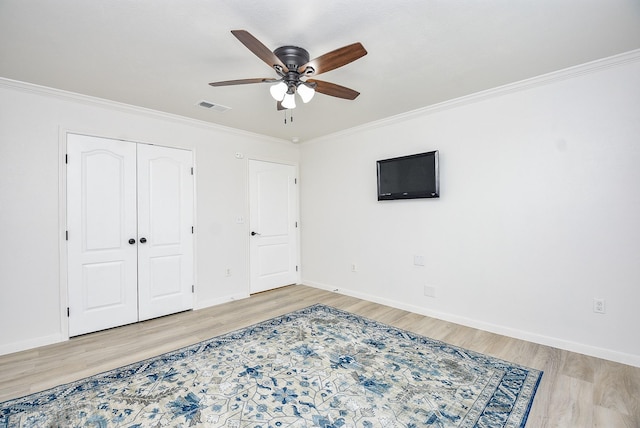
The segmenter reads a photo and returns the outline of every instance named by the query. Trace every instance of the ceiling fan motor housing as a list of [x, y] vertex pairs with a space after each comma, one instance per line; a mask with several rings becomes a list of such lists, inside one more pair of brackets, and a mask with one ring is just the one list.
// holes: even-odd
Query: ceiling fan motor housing
[[282, 62], [289, 70], [290, 72], [295, 71], [301, 66], [308, 63], [310, 58], [308, 51], [302, 48], [295, 46], [283, 46], [276, 49], [274, 53]]

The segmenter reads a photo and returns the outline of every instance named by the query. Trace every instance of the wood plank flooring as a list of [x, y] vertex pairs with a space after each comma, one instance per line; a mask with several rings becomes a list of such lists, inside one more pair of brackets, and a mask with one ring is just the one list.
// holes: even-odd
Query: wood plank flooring
[[0, 357], [0, 402], [89, 376], [176, 349], [316, 303], [326, 304], [436, 339], [544, 371], [526, 428], [551, 427], [573, 427], [640, 428], [640, 369], [604, 360], [493, 334], [338, 294], [300, 285], [295, 285], [257, 294], [248, 298], [201, 310], [187, 312], [78, 337], [65, 342]]

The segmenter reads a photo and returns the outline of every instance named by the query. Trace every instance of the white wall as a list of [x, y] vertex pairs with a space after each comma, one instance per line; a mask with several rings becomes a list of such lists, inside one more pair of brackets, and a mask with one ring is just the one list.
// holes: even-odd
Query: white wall
[[[504, 334], [640, 366], [640, 168], [640, 54], [636, 53], [545, 77], [303, 144], [301, 155], [302, 282], [425, 314]], [[437, 149], [440, 153], [441, 198], [437, 199], [376, 202], [376, 160]], [[606, 315], [596, 314], [591, 310], [594, 297], [606, 299]], [[426, 267], [413, 266], [413, 255], [424, 255]], [[436, 288], [436, 298], [424, 296], [425, 284]], [[354, 262], [358, 272], [350, 272]]]
[[[0, 80], [0, 249], [0, 354], [11, 352], [66, 339], [64, 304], [66, 286], [64, 269], [59, 268], [64, 257], [64, 243], [61, 239], [64, 222], [64, 206], [60, 207], [61, 143], [66, 131], [190, 149], [194, 150], [196, 162], [196, 308], [248, 296], [249, 277], [248, 222], [237, 224], [236, 217], [241, 216], [248, 220], [248, 159], [253, 158], [299, 164], [299, 147], [287, 142], [230, 130], [172, 116], [4, 80]], [[242, 160], [235, 159], [236, 151], [245, 154]], [[233, 270], [230, 277], [224, 276], [227, 268]]]
[[[640, 54], [615, 62], [591, 66], [393, 119], [297, 146], [289, 143], [109, 103], [0, 79], [0, 278], [0, 354], [66, 339], [63, 308], [64, 272], [59, 269], [65, 246], [61, 240], [64, 211], [60, 205], [61, 137], [68, 131], [191, 149], [195, 151], [197, 192], [196, 307], [208, 306], [248, 295], [248, 226], [234, 223], [238, 215], [248, 218], [247, 161], [252, 157], [301, 164], [302, 282], [485, 329], [640, 366], [640, 340], [636, 331], [640, 321], [640, 208]], [[376, 202], [375, 160], [439, 148], [441, 156], [441, 199]], [[593, 297], [606, 298], [607, 313], [601, 316], [592, 312]], [[436, 298], [424, 297], [424, 284], [436, 287]], [[425, 255], [425, 267], [413, 266], [413, 255]], [[234, 158], [238, 150], [246, 156], [241, 161]], [[233, 269], [232, 277], [224, 277], [226, 267]], [[350, 272], [354, 262], [359, 271]]]

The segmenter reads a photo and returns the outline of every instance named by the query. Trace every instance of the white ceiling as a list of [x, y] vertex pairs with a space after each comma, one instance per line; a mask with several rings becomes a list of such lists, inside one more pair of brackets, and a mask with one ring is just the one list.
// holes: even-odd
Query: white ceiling
[[[56, 88], [198, 119], [292, 141], [295, 136], [302, 141], [516, 81], [640, 48], [640, 0], [305, 0], [0, 0], [0, 77]], [[311, 101], [293, 110], [294, 122], [284, 123], [284, 112], [277, 112], [266, 83], [212, 88], [208, 82], [257, 77], [276, 77], [275, 72], [254, 55], [229, 32], [234, 29], [245, 29], [272, 50], [283, 45], [298, 45], [308, 50], [312, 58], [354, 42], [362, 42], [369, 55], [317, 78], [358, 90], [361, 94], [354, 102], [319, 94]], [[195, 106], [201, 99], [232, 108], [222, 113]]]

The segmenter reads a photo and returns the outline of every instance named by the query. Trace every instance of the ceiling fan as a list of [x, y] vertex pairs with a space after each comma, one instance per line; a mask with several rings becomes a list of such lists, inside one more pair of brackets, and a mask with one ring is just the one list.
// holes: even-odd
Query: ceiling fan
[[279, 78], [255, 78], [213, 82], [208, 84], [214, 87], [258, 83], [276, 83], [270, 87], [271, 96], [277, 101], [278, 110], [295, 108], [295, 94], [297, 93], [305, 103], [311, 100], [315, 92], [344, 99], [353, 100], [358, 96], [359, 92], [343, 86], [328, 82], [309, 78], [316, 75], [336, 69], [358, 59], [368, 53], [360, 43], [354, 43], [327, 53], [310, 61], [308, 51], [300, 47], [288, 45], [277, 48], [273, 52], [247, 31], [243, 30], [231, 30], [232, 34], [252, 52], [268, 65], [274, 69]]

